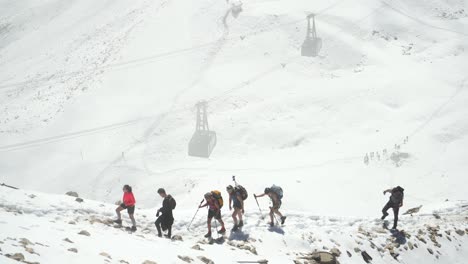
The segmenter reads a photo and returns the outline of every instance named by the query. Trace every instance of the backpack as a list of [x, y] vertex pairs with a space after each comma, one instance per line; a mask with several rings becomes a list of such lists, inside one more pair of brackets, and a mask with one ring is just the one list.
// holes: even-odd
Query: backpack
[[224, 203], [223, 200], [222, 196], [220, 191], [216, 190], [214, 190], [210, 192], [212, 193], [212, 194], [215, 199], [217, 200], [221, 210], [221, 207], [222, 209]]
[[246, 189], [242, 186], [241, 185], [237, 185], [235, 188], [235, 191], [240, 193], [240, 194], [242, 198], [242, 200], [246, 200], [248, 197], [248, 193]]
[[170, 206], [172, 209], [173, 211], [176, 207], [176, 200], [170, 195], [167, 197], [169, 198]]
[[398, 186], [397, 187], [393, 189], [391, 195], [390, 199], [393, 204], [398, 205], [403, 201], [404, 193], [404, 189], [402, 187]]
[[283, 191], [281, 187], [280, 186], [272, 185], [271, 189], [270, 187], [271, 191], [272, 191], [276, 194], [279, 200], [281, 200], [283, 197]]

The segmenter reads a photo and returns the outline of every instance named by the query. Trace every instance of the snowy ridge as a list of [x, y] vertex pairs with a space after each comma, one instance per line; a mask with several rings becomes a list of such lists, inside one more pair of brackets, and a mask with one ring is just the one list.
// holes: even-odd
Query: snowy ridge
[[[267, 259], [271, 263], [289, 263], [312, 251], [334, 250], [338, 249], [341, 253], [338, 259], [341, 263], [364, 263], [360, 251], [366, 251], [373, 259], [373, 263], [464, 263], [468, 254], [466, 246], [468, 235], [468, 202], [448, 202], [438, 208], [445, 208], [432, 212], [423, 210], [413, 216], [403, 216], [400, 225], [405, 229], [406, 237], [395, 238], [389, 231], [382, 228], [382, 221], [368, 218], [334, 217], [314, 216], [302, 213], [290, 213], [286, 224], [282, 227], [269, 228], [264, 220], [260, 219], [259, 213], [252, 212], [246, 213], [246, 224], [242, 231], [231, 234], [227, 233], [227, 239], [219, 244], [209, 245], [202, 237], [206, 229], [205, 222], [206, 212], [200, 212], [190, 230], [186, 229], [193, 212], [178, 210], [173, 235], [182, 237], [182, 241], [157, 238], [153, 224], [155, 210], [137, 209], [138, 231], [133, 234], [113, 227], [108, 221], [114, 217], [113, 211], [115, 206], [85, 199], [82, 203], [76, 202], [74, 197], [44, 194], [20, 190], [2, 189], [0, 196], [0, 227], [3, 231], [0, 235], [0, 259], [2, 263], [10, 263], [6, 255], [23, 254], [26, 261], [42, 263], [126, 263], [143, 263], [146, 259], [160, 263], [185, 263], [179, 257], [193, 259], [195, 263], [201, 263], [198, 257], [205, 257], [217, 263], [236, 263], [240, 260], [252, 260]], [[228, 214], [224, 208], [224, 219], [229, 226]], [[79, 235], [82, 231], [88, 232], [91, 236]], [[436, 217], [431, 213], [438, 213]]]

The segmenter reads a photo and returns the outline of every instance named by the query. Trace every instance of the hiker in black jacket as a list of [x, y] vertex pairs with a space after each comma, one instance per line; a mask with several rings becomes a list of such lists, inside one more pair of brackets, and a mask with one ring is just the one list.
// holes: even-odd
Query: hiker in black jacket
[[399, 208], [403, 206], [404, 193], [404, 189], [402, 187], [398, 186], [397, 187], [383, 191], [384, 195], [387, 193], [391, 193], [391, 195], [389, 200], [382, 210], [383, 215], [381, 218], [383, 221], [388, 215], [387, 211], [391, 208], [393, 209], [394, 217], [394, 223], [392, 229], [396, 229], [398, 220]]
[[168, 234], [164, 236], [170, 239], [171, 237], [172, 226], [174, 221], [173, 212], [172, 214], [173, 208], [174, 210], [176, 206], [176, 202], [175, 200], [171, 195], [167, 195], [165, 190], [163, 188], [159, 188], [161, 189], [158, 189], [158, 194], [163, 198], [164, 198], [162, 207], [158, 210], [156, 216], [158, 217], [155, 223], [158, 232], [158, 236], [162, 238], [162, 234], [161, 229], [164, 231], [168, 230]]

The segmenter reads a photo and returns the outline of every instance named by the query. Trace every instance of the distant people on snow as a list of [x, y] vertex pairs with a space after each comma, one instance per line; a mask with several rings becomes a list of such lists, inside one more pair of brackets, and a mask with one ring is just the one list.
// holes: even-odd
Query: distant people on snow
[[404, 189], [402, 187], [398, 186], [397, 187], [383, 191], [384, 196], [387, 193], [391, 193], [390, 199], [389, 200], [382, 210], [383, 215], [381, 218], [383, 221], [389, 214], [386, 212], [391, 208], [393, 209], [394, 217], [394, 223], [392, 229], [396, 229], [397, 227], [398, 220], [399, 208], [403, 206], [404, 193]]
[[113, 221], [119, 225], [122, 225], [121, 213], [120, 212], [126, 208], [132, 223], [131, 231], [136, 231], [136, 222], [134, 218], [135, 205], [136, 203], [132, 190], [131, 186], [127, 185], [123, 185], [123, 193], [124, 191], [122, 202], [116, 209], [117, 219]]
[[174, 222], [173, 211], [176, 206], [176, 202], [174, 198], [166, 193], [165, 189], [159, 188], [157, 192], [163, 199], [162, 207], [158, 210], [156, 214], [157, 220], [155, 221], [155, 225], [157, 229], [158, 235], [160, 237], [162, 237], [162, 231], [167, 231], [169, 232], [164, 236], [170, 239], [172, 236], [172, 226]]

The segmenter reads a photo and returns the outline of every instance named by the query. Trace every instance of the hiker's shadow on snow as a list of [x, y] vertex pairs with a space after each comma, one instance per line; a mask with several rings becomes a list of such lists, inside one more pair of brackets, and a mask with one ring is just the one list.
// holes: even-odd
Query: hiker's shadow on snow
[[246, 233], [239, 231], [241, 232], [235, 232], [231, 233], [228, 239], [230, 240], [247, 241], [249, 238], [249, 234], [244, 234]]
[[407, 240], [405, 234], [397, 230], [392, 230], [390, 231], [392, 235], [395, 239], [395, 242], [401, 245], [406, 244]]
[[274, 232], [279, 234], [284, 235], [285, 233], [283, 229], [279, 227], [273, 226], [274, 227], [270, 227], [267, 229], [271, 232]]

